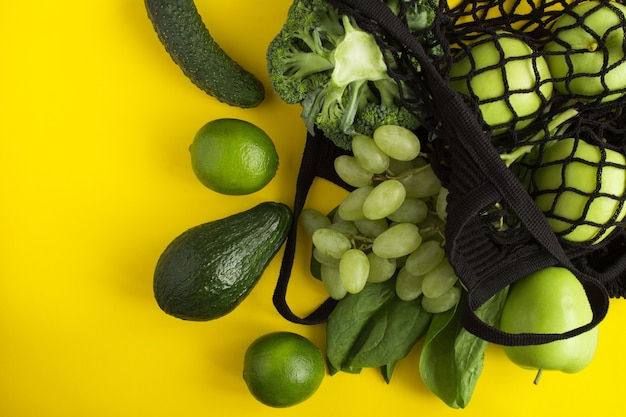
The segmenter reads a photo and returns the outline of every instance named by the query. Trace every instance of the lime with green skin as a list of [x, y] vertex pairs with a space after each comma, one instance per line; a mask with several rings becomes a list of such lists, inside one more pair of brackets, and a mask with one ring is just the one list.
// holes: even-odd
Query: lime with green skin
[[[592, 320], [593, 314], [584, 287], [572, 272], [563, 267], [549, 267], [531, 274], [512, 284], [501, 315], [500, 328], [504, 332], [513, 334], [526, 333], [548, 334], [553, 333], [561, 334], [587, 324]], [[594, 357], [598, 339], [598, 328], [595, 327], [576, 336], [543, 344], [523, 346], [503, 346], [504, 351], [509, 359], [519, 366], [526, 369], [559, 371], [567, 373], [576, 373], [587, 367]]]
[[574, 242], [583, 242], [598, 243], [608, 236], [615, 227], [610, 225], [625, 219], [626, 207], [622, 202], [626, 189], [626, 158], [621, 153], [608, 149], [602, 150], [597, 146], [572, 138], [565, 138], [548, 145], [538, 161], [538, 168], [533, 171], [534, 185], [531, 191], [537, 205], [544, 213], [552, 229], [564, 239]]
[[544, 46], [544, 57], [555, 80], [555, 87], [558, 92], [574, 96], [583, 101], [591, 101], [601, 98], [605, 102], [614, 100], [623, 96], [625, 91], [617, 92], [626, 88], [626, 60], [625, 56], [626, 42], [624, 31], [626, 24], [626, 7], [614, 1], [607, 4], [596, 1], [585, 1], [573, 7], [569, 12], [562, 15], [551, 28], [554, 38]]
[[224, 118], [210, 121], [199, 129], [189, 149], [193, 171], [200, 182], [208, 188], [219, 193], [229, 195], [244, 195], [253, 193], [265, 187], [275, 177], [279, 163], [279, 158], [273, 141], [261, 128], [249, 122], [240, 119]]
[[541, 111], [547, 99], [551, 97], [553, 89], [550, 72], [544, 59], [529, 45], [524, 41], [507, 32], [500, 32], [495, 35], [487, 35], [479, 38], [470, 45], [467, 53], [452, 64], [450, 72], [450, 84], [456, 91], [477, 100], [480, 112], [485, 123], [494, 129], [494, 134], [499, 134], [511, 129], [519, 130], [529, 125]]
[[263, 335], [252, 342], [245, 352], [243, 370], [243, 378], [251, 394], [260, 402], [270, 407], [279, 408], [291, 407], [308, 399], [317, 391], [322, 382], [325, 375], [325, 359], [321, 351], [315, 344], [305, 337], [295, 333], [284, 331], [278, 331]]

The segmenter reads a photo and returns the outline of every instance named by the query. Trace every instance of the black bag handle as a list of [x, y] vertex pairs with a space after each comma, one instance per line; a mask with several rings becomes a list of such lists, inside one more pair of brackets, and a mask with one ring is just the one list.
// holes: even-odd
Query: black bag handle
[[[455, 167], [449, 182], [475, 180], [465, 187], [455, 187], [463, 193], [450, 193], [448, 203], [448, 215], [446, 229], [448, 256], [468, 291], [468, 296], [463, 307], [462, 323], [467, 330], [488, 341], [508, 345], [525, 345], [545, 343], [574, 336], [595, 327], [605, 316], [608, 311], [609, 299], [606, 289], [600, 282], [575, 268], [550, 228], [545, 218], [515, 176], [506, 166], [483, 132], [478, 120], [456, 92], [449, 86], [429, 59], [421, 44], [398, 17], [381, 0], [330, 0], [343, 10], [347, 6], [354, 9], [362, 16], [378, 24], [389, 35], [399, 40], [419, 62], [421, 71], [430, 90], [431, 104], [437, 107], [437, 114], [441, 116], [442, 125], [448, 129], [454, 139], [450, 152], [462, 155], [463, 161], [472, 161], [472, 166]], [[549, 265], [558, 265], [566, 267], [575, 273], [585, 288], [593, 311], [593, 318], [591, 322], [572, 331], [560, 334], [527, 334], [517, 335], [505, 333], [479, 319], [473, 311], [503, 288], [533, 271]], [[491, 269], [478, 268], [472, 263], [473, 255], [467, 250], [478, 246], [469, 244], [483, 238], [485, 233], [475, 233], [485, 226], [478, 218], [480, 211], [502, 200], [513, 210], [534, 240], [535, 246], [525, 249], [524, 265], [514, 270], [502, 271], [493, 264]]]
[[312, 325], [325, 322], [336, 304], [336, 300], [329, 298], [311, 313], [304, 317], [297, 316], [289, 306], [286, 300], [287, 291], [296, 252], [296, 239], [299, 217], [304, 207], [308, 193], [316, 177], [323, 178], [347, 189], [352, 188], [338, 177], [334, 169], [334, 159], [338, 156], [349, 153], [337, 147], [329, 140], [320, 134], [314, 136], [308, 133], [296, 184], [296, 190], [293, 211], [292, 224], [286, 242], [280, 272], [273, 296], [273, 303], [278, 312], [285, 318], [295, 323]]

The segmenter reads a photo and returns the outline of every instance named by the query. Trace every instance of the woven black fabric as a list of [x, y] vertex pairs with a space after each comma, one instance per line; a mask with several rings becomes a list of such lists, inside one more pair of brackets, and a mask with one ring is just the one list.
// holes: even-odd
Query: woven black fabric
[[[600, 244], [593, 245], [568, 242], [555, 233], [524, 183], [519, 178], [520, 172], [529, 172], [540, 167], [542, 150], [554, 136], [548, 123], [554, 116], [571, 108], [573, 96], [564, 95], [543, 114], [533, 115], [534, 119], [517, 130], [510, 128], [497, 131], [484, 125], [478, 102], [452, 89], [448, 70], [454, 57], [462, 56], [465, 42], [487, 35], [498, 37], [502, 29], [524, 31], [528, 42], [537, 46], [549, 41], [550, 33], [545, 26], [570, 8], [562, 1], [529, 3], [509, 0], [464, 1], [452, 10], [441, 1], [432, 39], [445, 50], [441, 59], [434, 59], [425, 46], [409, 32], [401, 16], [396, 16], [380, 0], [329, 0], [344, 13], [353, 16], [360, 26], [373, 33], [395, 64], [391, 75], [398, 80], [410, 80], [403, 105], [419, 117], [426, 134], [432, 141], [427, 145], [431, 150], [430, 161], [443, 184], [449, 189], [447, 222], [445, 231], [448, 256], [468, 294], [463, 303], [462, 323], [469, 331], [488, 341], [505, 345], [526, 345], [544, 343], [577, 335], [597, 325], [607, 313], [609, 296], [620, 297], [626, 295], [626, 242], [622, 219], [616, 218], [610, 226], [615, 231]], [[530, 273], [554, 265], [564, 266], [574, 272], [585, 288], [593, 311], [593, 319], [589, 324], [562, 334], [506, 334], [478, 319], [474, 311], [499, 291]], [[577, 109], [576, 121], [560, 131], [558, 135], [591, 142], [602, 149], [625, 153], [624, 135], [623, 98], [607, 103], [600, 99], [596, 103], [585, 102], [585, 107]], [[543, 132], [532, 140], [539, 150], [512, 167], [506, 165], [500, 156], [528, 143], [529, 132]], [[295, 223], [308, 190], [299, 179]], [[283, 261], [281, 287], [285, 286], [293, 259]], [[584, 213], [579, 218], [571, 219], [573, 226], [594, 224]], [[307, 148], [317, 141], [333, 147], [323, 136], [307, 137]], [[502, 219], [509, 226], [505, 231], [493, 226], [496, 219]], [[591, 167], [599, 173], [612, 164], [596, 163]], [[596, 188], [584, 196], [589, 199], [603, 194]], [[512, 123], [526, 122], [526, 118], [513, 115]], [[314, 322], [323, 322], [323, 313], [317, 310]], [[546, 105], [548, 98], [539, 91], [538, 96]], [[625, 196], [617, 196], [618, 211]], [[329, 175], [317, 170], [316, 175]], [[307, 169], [303, 159], [303, 171]]]
[[313, 312], [303, 317], [295, 314], [289, 306], [286, 300], [290, 278], [296, 251], [297, 229], [297, 223], [305, 203], [309, 191], [316, 177], [323, 178], [347, 189], [352, 188], [340, 179], [335, 172], [333, 164], [336, 157], [348, 152], [337, 147], [330, 141], [326, 139], [318, 132], [314, 137], [308, 133], [296, 186], [296, 192], [293, 210], [293, 216], [291, 229], [286, 241], [284, 253], [279, 276], [273, 297], [273, 302], [278, 312], [287, 319], [295, 323], [312, 325], [325, 322], [336, 304], [336, 300], [329, 298]]

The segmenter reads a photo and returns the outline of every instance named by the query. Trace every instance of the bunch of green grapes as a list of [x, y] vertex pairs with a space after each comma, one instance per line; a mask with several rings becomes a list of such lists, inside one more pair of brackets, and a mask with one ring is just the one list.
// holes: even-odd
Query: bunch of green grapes
[[420, 299], [423, 309], [432, 313], [444, 312], [456, 305], [461, 295], [458, 278], [448, 260], [444, 248], [443, 229], [445, 222], [447, 192], [422, 154], [420, 140], [412, 131], [395, 125], [388, 125], [377, 128], [372, 137], [357, 134], [352, 141], [352, 155], [341, 155], [334, 160], [334, 167], [338, 176], [354, 188], [329, 216], [311, 208], [304, 209], [300, 218], [305, 231], [310, 235], [313, 243], [313, 257], [319, 262], [321, 279], [331, 298], [340, 299], [349, 293], [358, 293], [369, 283], [381, 282], [395, 278], [397, 297], [407, 301]]

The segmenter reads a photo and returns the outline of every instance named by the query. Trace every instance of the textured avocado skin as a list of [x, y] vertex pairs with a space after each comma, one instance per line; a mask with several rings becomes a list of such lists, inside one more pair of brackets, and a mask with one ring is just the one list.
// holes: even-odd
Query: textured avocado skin
[[252, 208], [225, 218], [196, 226], [186, 231], [174, 239], [160, 256], [155, 269], [153, 285], [155, 300], [164, 312], [180, 319], [196, 321], [209, 321], [223, 316], [234, 310], [247, 296], [257, 283], [267, 266], [284, 243], [292, 222], [291, 209], [282, 203], [264, 202]]
[[150, 19], [159, 39], [173, 60], [193, 83], [208, 94], [230, 105], [245, 108], [254, 107], [260, 104], [264, 98], [264, 87], [261, 81], [254, 75], [246, 70], [229, 56], [212, 37], [198, 12], [193, 0], [145, 0], [145, 5]]

